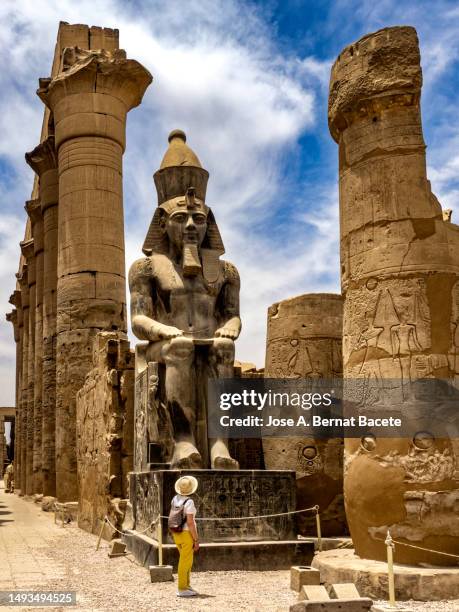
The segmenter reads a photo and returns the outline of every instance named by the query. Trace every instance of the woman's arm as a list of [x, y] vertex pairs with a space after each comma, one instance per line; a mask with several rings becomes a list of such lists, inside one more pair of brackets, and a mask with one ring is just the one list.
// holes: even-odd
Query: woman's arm
[[186, 517], [187, 525], [189, 529], [191, 535], [193, 539], [194, 545], [193, 547], [196, 552], [199, 548], [199, 540], [197, 532], [197, 528], [196, 523], [194, 518], [194, 514], [187, 514]]

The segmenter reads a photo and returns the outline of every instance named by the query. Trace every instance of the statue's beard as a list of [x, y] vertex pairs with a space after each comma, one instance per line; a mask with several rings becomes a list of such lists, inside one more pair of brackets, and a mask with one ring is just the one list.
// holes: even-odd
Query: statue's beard
[[198, 244], [194, 242], [183, 242], [182, 260], [182, 264], [183, 272], [185, 276], [196, 276], [200, 272], [202, 267], [201, 264]]

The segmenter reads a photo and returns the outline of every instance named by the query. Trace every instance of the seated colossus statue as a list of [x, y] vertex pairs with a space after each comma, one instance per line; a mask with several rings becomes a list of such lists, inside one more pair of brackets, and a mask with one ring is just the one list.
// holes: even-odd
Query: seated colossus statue
[[226, 441], [221, 439], [204, 440], [197, 433], [198, 420], [205, 425], [205, 391], [208, 377], [233, 377], [234, 342], [240, 334], [239, 299], [240, 280], [236, 266], [219, 258], [224, 252], [223, 243], [212, 211], [205, 203], [206, 188], [209, 174], [201, 165], [196, 155], [186, 144], [186, 135], [180, 130], [174, 130], [169, 136], [169, 147], [154, 178], [158, 196], [158, 205], [150, 225], [143, 248], [144, 257], [134, 262], [129, 272], [132, 330], [138, 338], [148, 342], [137, 346], [136, 368], [139, 372], [150, 362], [157, 362], [161, 369], [163, 402], [171, 424], [173, 442], [170, 456], [166, 458], [174, 469], [208, 468], [207, 461], [212, 469], [238, 469], [238, 463], [230, 455]]

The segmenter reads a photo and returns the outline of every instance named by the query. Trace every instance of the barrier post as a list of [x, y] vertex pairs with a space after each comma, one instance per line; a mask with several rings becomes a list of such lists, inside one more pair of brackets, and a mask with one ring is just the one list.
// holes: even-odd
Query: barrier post
[[158, 544], [158, 565], [161, 566], [163, 565], [163, 546], [162, 525], [162, 520], [161, 515], [159, 515], [158, 520], [157, 532]]
[[106, 517], [104, 517], [101, 527], [96, 547], [96, 551], [98, 551], [102, 537], [103, 532], [106, 520]]
[[394, 578], [393, 555], [393, 551], [395, 546], [388, 529], [387, 536], [385, 542], [387, 549], [388, 576], [389, 596], [389, 603], [390, 607], [396, 607], [395, 596], [395, 583]]
[[316, 516], [317, 539], [317, 546], [319, 551], [322, 551], [322, 544], [321, 527], [319, 509], [319, 505], [315, 506]]

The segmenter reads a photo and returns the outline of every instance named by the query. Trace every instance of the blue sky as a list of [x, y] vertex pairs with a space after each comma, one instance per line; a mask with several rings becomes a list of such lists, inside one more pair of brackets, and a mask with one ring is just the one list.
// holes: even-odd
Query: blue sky
[[444, 208], [459, 209], [459, 129], [458, 125], [459, 39], [459, 5], [452, 1], [311, 1], [171, 0], [166, 3], [159, 0], [45, 0], [5, 1], [0, 4], [1, 71], [0, 76], [0, 318], [0, 406], [14, 403], [14, 345], [11, 326], [4, 321], [14, 280], [25, 221], [24, 202], [30, 198], [33, 175], [24, 161], [24, 153], [38, 144], [43, 108], [35, 93], [39, 77], [48, 76], [59, 20], [120, 28], [120, 45], [155, 76], [141, 106], [129, 113], [124, 171], [127, 266], [138, 256], [156, 201], [152, 177], [166, 148], [168, 131], [178, 127], [187, 131], [188, 141], [211, 174], [207, 200], [214, 210], [226, 247], [226, 257], [238, 266], [242, 278], [241, 300], [243, 332], [238, 342], [238, 358], [263, 365], [267, 307], [277, 300], [308, 292], [339, 292], [337, 147], [328, 134], [327, 117], [328, 80], [331, 64], [344, 46], [381, 27], [404, 24], [416, 26], [420, 40], [424, 78], [422, 109], [431, 183]]

